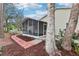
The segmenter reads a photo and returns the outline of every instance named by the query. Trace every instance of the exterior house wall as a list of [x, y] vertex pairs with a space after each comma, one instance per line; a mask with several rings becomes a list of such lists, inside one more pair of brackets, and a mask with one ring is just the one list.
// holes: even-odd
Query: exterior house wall
[[68, 22], [70, 15], [70, 9], [59, 9], [61, 10], [56, 10], [55, 14], [56, 12], [55, 17], [55, 24], [56, 28], [56, 32], [57, 34], [60, 28], [62, 30], [66, 28], [66, 23]]
[[[55, 30], [57, 35], [59, 31], [60, 28], [62, 30], [66, 28], [66, 23], [68, 22], [70, 15], [70, 13], [71, 9], [57, 9], [55, 12], [55, 27], [56, 25]], [[48, 21], [48, 17], [47, 16], [44, 18], [40, 20], [46, 22]], [[79, 30], [79, 20], [77, 26], [76, 31]]]

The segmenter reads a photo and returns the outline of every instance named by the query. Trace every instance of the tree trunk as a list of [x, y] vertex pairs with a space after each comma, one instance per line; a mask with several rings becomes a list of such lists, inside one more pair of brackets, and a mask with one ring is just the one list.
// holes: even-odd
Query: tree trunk
[[3, 5], [4, 4], [0, 3], [0, 38], [3, 38], [4, 37], [3, 33], [4, 35], [3, 30]]
[[72, 36], [75, 31], [77, 24], [79, 11], [79, 4], [73, 4], [71, 11], [71, 12], [69, 20], [68, 25], [66, 29], [63, 41], [61, 47], [62, 45], [63, 49], [68, 50], [66, 51], [70, 51], [72, 49], [71, 44], [71, 42]]
[[55, 55], [57, 50], [56, 44], [55, 41], [55, 4], [54, 3], [50, 3], [49, 5], [48, 3], [48, 14], [49, 20], [48, 18], [47, 29], [46, 40], [45, 44], [46, 42], [46, 50], [49, 55]]

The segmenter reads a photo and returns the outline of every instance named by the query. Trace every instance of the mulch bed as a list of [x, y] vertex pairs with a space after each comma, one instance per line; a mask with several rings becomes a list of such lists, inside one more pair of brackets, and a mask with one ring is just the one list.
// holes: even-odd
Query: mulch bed
[[46, 53], [44, 45], [45, 45], [44, 42], [44, 41], [40, 43], [27, 49], [24, 49], [15, 43], [4, 47], [4, 50], [2, 55], [5, 56], [48, 56], [48, 54]]
[[[48, 56], [47, 52], [45, 51], [45, 41], [42, 42], [29, 48], [26, 49], [24, 49], [20, 46], [17, 43], [13, 42], [13, 44], [10, 44], [10, 45], [4, 46], [4, 48], [3, 48], [3, 54], [2, 54], [3, 56]], [[67, 50], [61, 49], [59, 50], [61, 53], [62, 56], [78, 56], [78, 54], [76, 54], [74, 50], [71, 51], [66, 51]], [[19, 35], [19, 36], [16, 36], [26, 41], [30, 41], [34, 39], [32, 38], [29, 39], [29, 37], [26, 37], [26, 36], [21, 36]], [[29, 39], [29, 40], [28, 39]]]
[[67, 51], [63, 49], [61, 49], [61, 52], [62, 56], [79, 56], [74, 50], [73, 48], [71, 51]]
[[23, 39], [23, 40], [28, 42], [29, 41], [35, 40], [33, 39], [35, 38], [25, 36], [19, 35], [17, 35], [17, 37]]
[[[15, 43], [4, 47], [4, 50], [2, 55], [5, 56], [48, 56], [48, 55], [45, 50], [45, 44], [44, 43], [46, 42], [42, 42], [38, 44], [27, 49], [24, 49]], [[79, 55], [75, 53], [74, 50], [70, 51], [67, 51], [63, 49], [61, 51], [60, 49], [62, 56], [77, 56]]]

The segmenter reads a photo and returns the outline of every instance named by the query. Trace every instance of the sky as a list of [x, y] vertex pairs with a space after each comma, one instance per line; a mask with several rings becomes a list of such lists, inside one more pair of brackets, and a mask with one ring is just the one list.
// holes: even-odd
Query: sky
[[[39, 4], [35, 3], [31, 3], [25, 4], [26, 3], [22, 4], [15, 4], [18, 8], [19, 9], [23, 10], [24, 17], [28, 17], [38, 20], [43, 17], [43, 16], [47, 14], [47, 8], [48, 10], [47, 5], [46, 3], [37, 3]], [[62, 3], [56, 3], [56, 8], [71, 8], [72, 4], [64, 3], [66, 4]]]

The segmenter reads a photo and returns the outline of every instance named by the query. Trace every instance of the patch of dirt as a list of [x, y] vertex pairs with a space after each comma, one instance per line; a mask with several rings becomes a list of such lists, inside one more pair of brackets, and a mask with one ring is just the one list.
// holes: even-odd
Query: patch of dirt
[[72, 49], [71, 51], [67, 51], [63, 49], [61, 49], [61, 55], [64, 56], [78, 56], [78, 54]]
[[10, 33], [4, 33], [4, 39], [10, 39], [11, 35]]
[[0, 40], [0, 46], [5, 46], [13, 43], [11, 39], [10, 40], [11, 35], [8, 33], [4, 33], [5, 36], [3, 36], [5, 37]]

